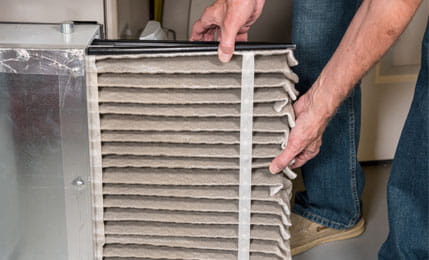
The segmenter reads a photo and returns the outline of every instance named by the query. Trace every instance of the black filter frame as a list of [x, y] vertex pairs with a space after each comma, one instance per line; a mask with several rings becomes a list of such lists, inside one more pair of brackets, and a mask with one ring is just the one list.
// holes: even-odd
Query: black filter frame
[[[87, 55], [110, 55], [139, 54], [162, 53], [187, 52], [198, 52], [217, 51], [219, 42], [215, 41], [208, 41], [204, 42], [198, 41], [164, 41], [142, 40], [103, 40], [95, 39], [87, 49]], [[281, 43], [248, 42], [237, 42], [235, 46], [235, 51], [269, 50], [295, 49], [295, 44]]]

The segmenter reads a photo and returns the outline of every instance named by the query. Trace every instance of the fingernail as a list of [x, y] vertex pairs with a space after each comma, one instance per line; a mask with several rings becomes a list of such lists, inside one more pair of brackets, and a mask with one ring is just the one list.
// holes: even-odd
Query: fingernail
[[277, 174], [280, 170], [278, 167], [271, 165], [270, 165], [269, 169], [272, 174]]
[[224, 52], [219, 52], [219, 58], [221, 62], [226, 63], [230, 61], [231, 57], [231, 55], [223, 53]]

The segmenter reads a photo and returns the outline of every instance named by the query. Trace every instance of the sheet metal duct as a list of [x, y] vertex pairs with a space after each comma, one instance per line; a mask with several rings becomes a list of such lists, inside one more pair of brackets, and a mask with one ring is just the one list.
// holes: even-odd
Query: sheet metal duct
[[14, 260], [35, 259], [92, 259], [93, 251], [91, 208], [90, 175], [85, 67], [85, 50], [88, 45], [99, 33], [99, 25], [75, 25], [73, 34], [65, 35], [61, 33], [59, 24], [0, 24], [0, 210], [0, 259]]

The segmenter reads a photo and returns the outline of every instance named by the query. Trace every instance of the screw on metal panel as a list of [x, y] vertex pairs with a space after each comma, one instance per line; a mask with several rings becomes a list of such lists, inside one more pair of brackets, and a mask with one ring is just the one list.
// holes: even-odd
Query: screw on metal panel
[[65, 21], [60, 24], [60, 31], [64, 34], [69, 34], [73, 33], [74, 29], [74, 25], [73, 21]]
[[78, 177], [76, 178], [72, 181], [72, 185], [79, 187], [83, 186], [84, 184], [85, 186], [85, 182], [83, 178], [82, 177]]

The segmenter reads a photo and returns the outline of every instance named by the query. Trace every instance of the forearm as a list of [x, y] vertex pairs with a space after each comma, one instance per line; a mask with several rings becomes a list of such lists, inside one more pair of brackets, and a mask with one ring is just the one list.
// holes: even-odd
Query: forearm
[[287, 146], [283, 152], [271, 162], [270, 169], [271, 173], [278, 173], [287, 166], [294, 168], [300, 167], [318, 154], [322, 141], [322, 136], [329, 119], [354, 86], [363, 76], [382, 56], [399, 36], [408, 24], [422, 0], [364, 0], [336, 51], [323, 70], [316, 81], [307, 93], [299, 98], [294, 105], [296, 116], [296, 124], [290, 133]]
[[359, 9], [335, 53], [330, 60], [309, 92], [315, 109], [324, 117], [329, 117], [333, 115], [336, 109], [345, 98], [353, 87], [364, 75], [385, 53], [404, 30], [410, 21], [422, 0], [365, 0]]

